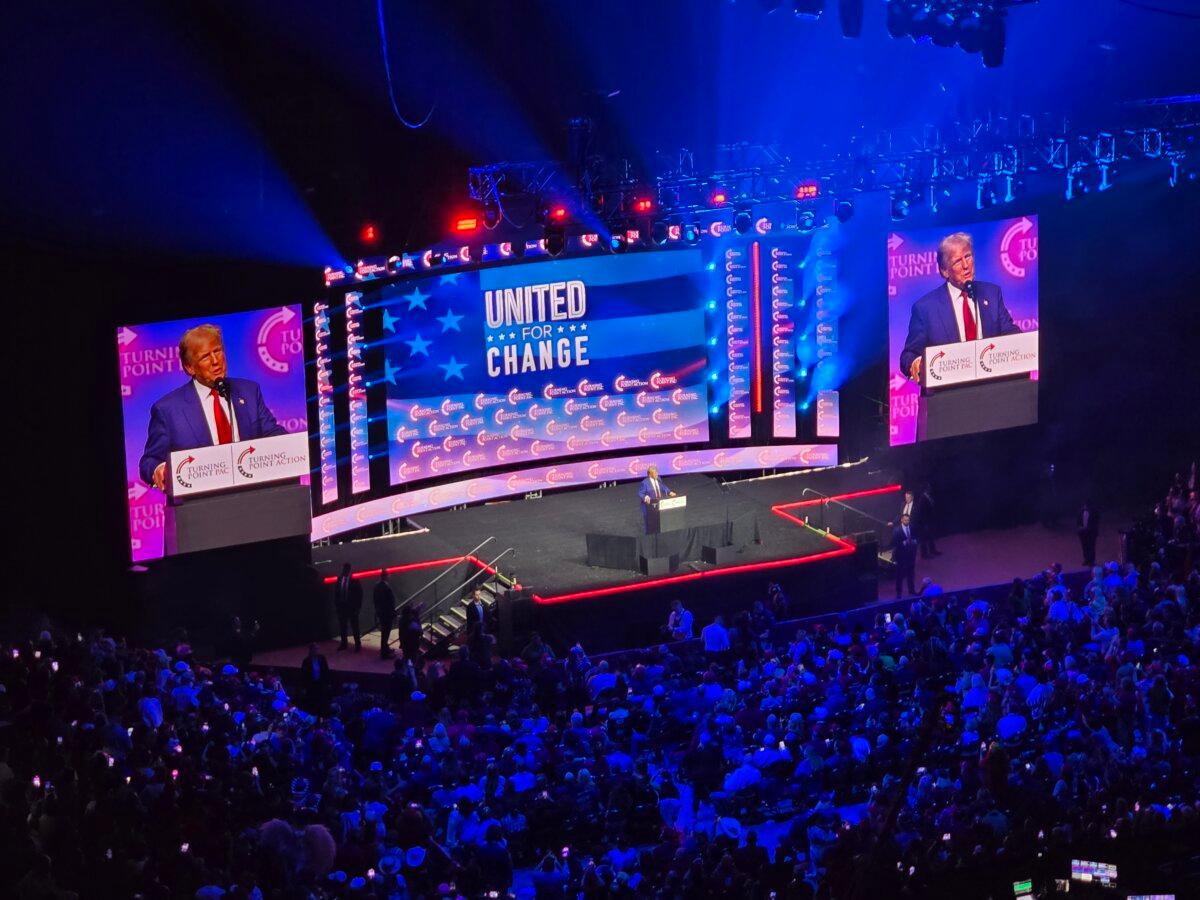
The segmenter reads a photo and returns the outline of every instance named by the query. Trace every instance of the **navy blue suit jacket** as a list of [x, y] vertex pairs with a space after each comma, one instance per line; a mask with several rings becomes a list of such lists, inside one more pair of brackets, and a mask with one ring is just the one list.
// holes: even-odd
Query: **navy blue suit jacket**
[[[146, 444], [139, 465], [139, 473], [145, 482], [152, 485], [154, 469], [174, 451], [214, 445], [201, 403], [191, 378], [186, 383], [157, 400], [151, 408]], [[246, 379], [230, 378], [230, 398], [238, 428], [237, 433], [240, 441], [287, 434], [264, 402], [258, 383]]]
[[[955, 312], [951, 303], [948, 284], [944, 283], [916, 301], [913, 306], [906, 340], [899, 359], [901, 373], [907, 376], [915, 358], [922, 356], [926, 347], [959, 342], [959, 335]], [[1021, 329], [1015, 324], [1003, 300], [1000, 285], [976, 281], [976, 297], [980, 320], [977, 324], [977, 338], [1020, 333]]]
[[[645, 477], [641, 483], [638, 495], [641, 508], [644, 525], [648, 528], [649, 518], [649, 505], [645, 503], [645, 498], [655, 499], [654, 491], [650, 477]], [[664, 480], [661, 477], [658, 479], [661, 492], [661, 497], [668, 497], [671, 492], [671, 488], [666, 485]]]

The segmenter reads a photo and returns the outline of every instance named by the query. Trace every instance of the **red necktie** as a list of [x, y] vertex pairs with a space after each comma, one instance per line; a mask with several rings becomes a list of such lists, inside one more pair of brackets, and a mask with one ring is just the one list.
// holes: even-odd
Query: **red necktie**
[[963, 312], [964, 338], [967, 341], [972, 341], [977, 339], [977, 334], [976, 323], [971, 311], [971, 306], [965, 291], [962, 295]]
[[210, 392], [213, 404], [214, 417], [218, 439], [218, 444], [225, 444], [232, 443], [233, 437], [231, 425], [222, 405], [217, 391], [215, 389]]

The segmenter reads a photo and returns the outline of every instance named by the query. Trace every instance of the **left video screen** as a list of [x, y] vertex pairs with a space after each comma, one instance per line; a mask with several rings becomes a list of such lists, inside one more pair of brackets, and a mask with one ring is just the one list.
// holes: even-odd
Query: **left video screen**
[[168, 496], [228, 490], [287, 474], [307, 482], [307, 429], [302, 320], [300, 306], [285, 306], [235, 314], [120, 326], [116, 333], [124, 434], [124, 451], [132, 561], [156, 560], [165, 554]]

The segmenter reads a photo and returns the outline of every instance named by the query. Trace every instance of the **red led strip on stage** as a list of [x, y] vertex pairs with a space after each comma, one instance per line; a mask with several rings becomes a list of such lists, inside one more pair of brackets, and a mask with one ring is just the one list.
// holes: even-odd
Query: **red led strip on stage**
[[[823, 533], [824, 537], [836, 545], [838, 549], [809, 556], [731, 566], [621, 585], [547, 597], [534, 595], [533, 600], [542, 606], [697, 580], [702, 578], [802, 564], [852, 554], [856, 549], [854, 544], [828, 533]], [[897, 492], [903, 487], [898, 483], [887, 486], [774, 506], [770, 511], [803, 527], [809, 527], [803, 520], [790, 514], [787, 510], [814, 506], [831, 501], [843, 501], [851, 499]]]
[[761, 333], [760, 242], [751, 242], [751, 303], [754, 338], [754, 361], [753, 374], [754, 410], [757, 414], [762, 412], [762, 358]]
[[[550, 605], [682, 583], [731, 574], [765, 570], [808, 563], [852, 554], [856, 549], [855, 545], [830, 533], [821, 534], [838, 548], [813, 555], [737, 565], [632, 583], [546, 597], [533, 594], [533, 600], [540, 605]], [[842, 501], [897, 492], [903, 488], [899, 483], [882, 487], [772, 506], [771, 512], [804, 527], [810, 527], [800, 518], [791, 514], [788, 510], [806, 508], [833, 501]], [[411, 563], [388, 567], [389, 574], [467, 561], [490, 574], [496, 574], [496, 569], [474, 556], [462, 556]], [[381, 568], [351, 573], [354, 579], [379, 576]], [[329, 576], [323, 579], [325, 584], [335, 584], [339, 576]]]

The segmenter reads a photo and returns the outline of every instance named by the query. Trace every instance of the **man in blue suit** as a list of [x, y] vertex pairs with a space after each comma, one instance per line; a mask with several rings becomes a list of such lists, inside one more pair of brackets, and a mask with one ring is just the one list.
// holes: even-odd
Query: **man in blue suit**
[[[265, 403], [259, 385], [253, 381], [227, 378], [227, 363], [221, 330], [216, 325], [204, 324], [186, 331], [179, 342], [179, 358], [184, 371], [191, 377], [188, 382], [159, 399], [152, 405], [146, 445], [138, 468], [144, 481], [163, 491], [166, 478], [166, 462], [172, 451], [286, 434]], [[229, 398], [222, 397], [216, 388], [222, 379], [229, 384]]]
[[900, 357], [900, 371], [919, 382], [923, 355], [925, 347], [1011, 334], [1020, 332], [1005, 305], [999, 285], [975, 280], [975, 267], [972, 237], [959, 231], [944, 238], [938, 246], [938, 268], [946, 282], [918, 299], [912, 309], [907, 338]]
[[639, 493], [645, 532], [649, 534], [650, 528], [649, 512], [652, 503], [664, 497], [676, 497], [676, 493], [667, 488], [660, 478], [657, 466], [650, 466], [647, 471], [647, 475], [640, 484]]

